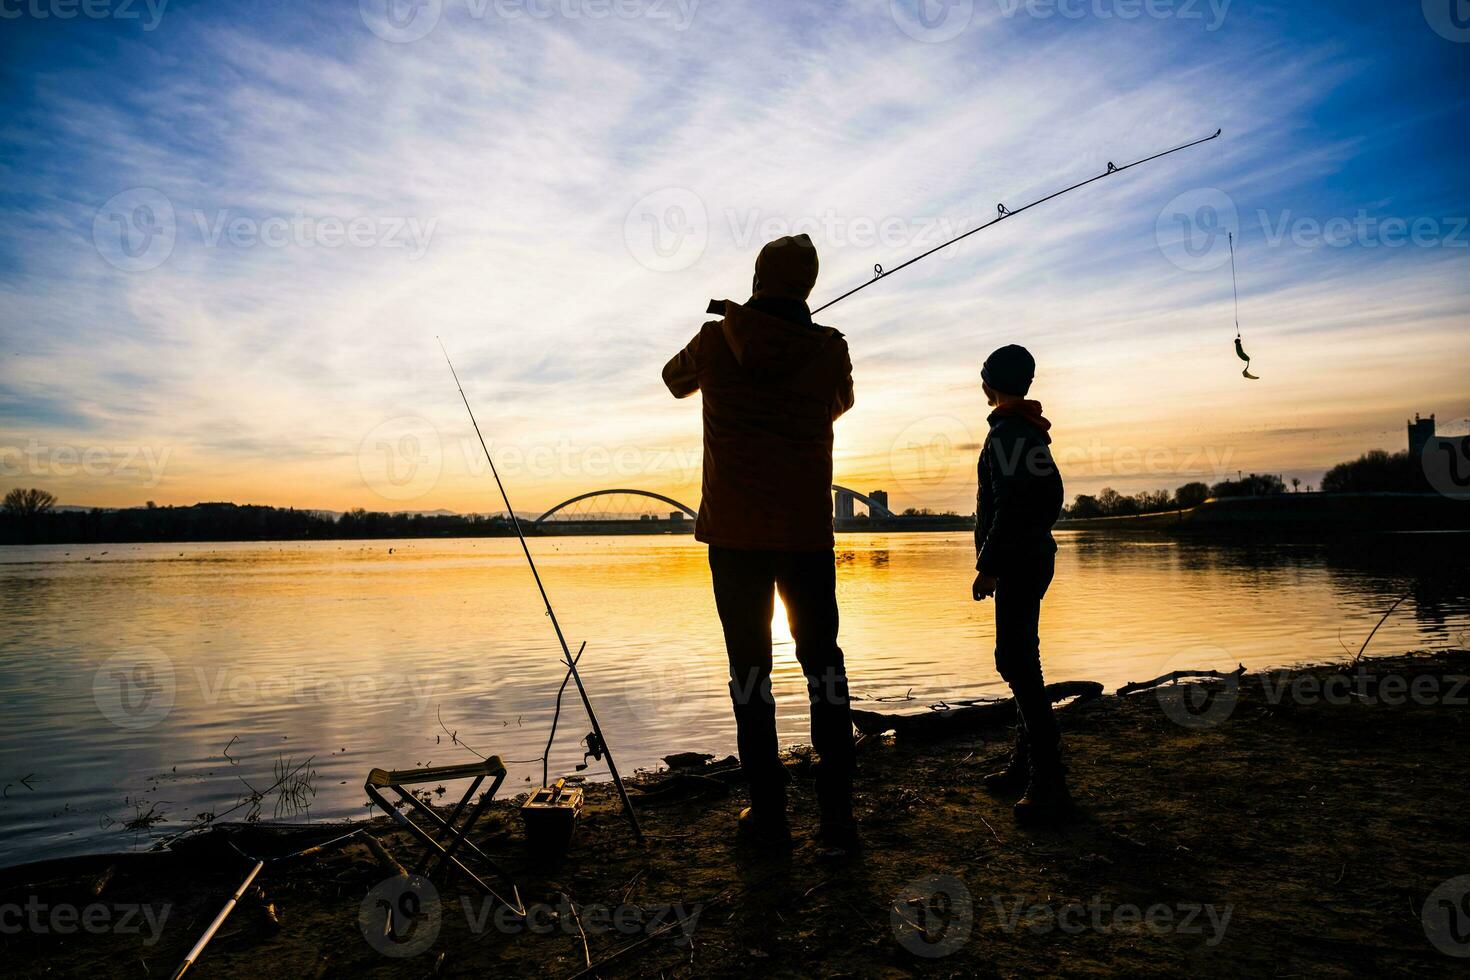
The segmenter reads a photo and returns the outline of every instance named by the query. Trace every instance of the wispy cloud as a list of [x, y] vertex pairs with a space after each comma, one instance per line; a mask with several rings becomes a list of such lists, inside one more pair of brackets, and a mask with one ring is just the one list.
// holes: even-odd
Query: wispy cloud
[[[797, 228], [813, 232], [824, 257], [819, 301], [973, 224], [1104, 168], [1223, 127], [1227, 138], [1100, 184], [981, 234], [832, 311], [854, 347], [859, 407], [839, 425], [839, 472], [845, 482], [894, 488], [895, 504], [968, 508], [968, 454], [985, 412], [974, 383], [979, 360], [1000, 342], [1025, 341], [1043, 363], [1038, 392], [1080, 462], [1099, 446], [1165, 450], [1173, 464], [1101, 473], [1088, 461], [1070, 468], [1071, 487], [1172, 485], [1188, 449], [1208, 446], [1249, 468], [1310, 472], [1415, 409], [1465, 416], [1467, 249], [1448, 242], [1454, 217], [1470, 211], [1441, 136], [1444, 114], [1465, 107], [1459, 88], [1425, 84], [1417, 116], [1355, 122], [1341, 100], [1364, 75], [1449, 74], [1455, 52], [1421, 20], [1383, 15], [1328, 32], [1310, 10], [1230, 11], [1219, 31], [1180, 21], [1041, 20], [982, 1], [963, 33], [937, 44], [904, 33], [886, 1], [816, 8], [698, 3], [685, 30], [679, 18], [508, 17], [448, 0], [432, 33], [397, 44], [372, 33], [351, 3], [268, 8], [200, 4], [169, 11], [155, 32], [115, 29], [102, 44], [51, 29], [0, 136], [7, 192], [0, 241], [0, 443], [143, 444], [172, 450], [156, 499], [230, 498], [325, 507], [394, 506], [364, 473], [363, 448], [402, 437], [439, 466], [413, 507], [484, 508], [484, 489], [434, 337], [442, 334], [498, 447], [523, 455], [557, 446], [556, 463], [522, 468], [517, 494], [528, 508], [593, 488], [612, 452], [641, 460], [616, 481], [697, 497], [698, 411], [666, 398], [657, 371], [697, 327], [709, 296], [744, 298], [753, 253], [766, 238]], [[1171, 226], [1160, 212], [1222, 197], [1235, 208], [1244, 326], [1265, 381], [1247, 386], [1233, 358], [1229, 272], [1214, 253], [1180, 264]], [[138, 221], [136, 187], [158, 192], [173, 211], [173, 246], [155, 266], [130, 272], [97, 212], [118, 194], [121, 221]], [[1354, 218], [1361, 209], [1374, 218], [1433, 219], [1436, 241], [1395, 247], [1307, 244], [1299, 222]], [[48, 482], [73, 502], [132, 502], [144, 491], [61, 476]], [[937, 446], [945, 465], [919, 474], [911, 446]]]

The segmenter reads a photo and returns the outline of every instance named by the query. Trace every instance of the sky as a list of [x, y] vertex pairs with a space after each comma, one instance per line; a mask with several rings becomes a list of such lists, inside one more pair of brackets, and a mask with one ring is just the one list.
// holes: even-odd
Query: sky
[[[216, 500], [328, 509], [496, 511], [501, 507], [436, 338], [449, 350], [518, 510], [534, 512], [586, 490], [629, 486], [699, 503], [699, 398], [675, 402], [660, 383], [661, 365], [699, 329], [709, 298], [746, 299], [754, 255], [767, 238], [806, 230], [822, 256], [815, 305], [960, 232], [1079, 180], [1223, 129], [1221, 138], [1098, 182], [967, 239], [822, 314], [852, 348], [857, 406], [836, 425], [836, 481], [859, 490], [888, 489], [892, 506], [973, 511], [974, 455], [986, 423], [978, 366], [994, 347], [1022, 342], [1040, 363], [1032, 395], [1045, 405], [1069, 494], [1168, 488], [1256, 471], [1316, 485], [1326, 467], [1374, 448], [1403, 449], [1406, 418], [1435, 412], [1441, 433], [1470, 433], [1470, 124], [1470, 24], [1461, 1], [1249, 3], [1244, 0], [886, 0], [768, 3], [727, 0], [210, 0], [0, 0], [0, 482], [49, 489], [66, 505], [112, 506]], [[1229, 251], [1234, 234], [1241, 336], [1259, 382], [1240, 377]]]

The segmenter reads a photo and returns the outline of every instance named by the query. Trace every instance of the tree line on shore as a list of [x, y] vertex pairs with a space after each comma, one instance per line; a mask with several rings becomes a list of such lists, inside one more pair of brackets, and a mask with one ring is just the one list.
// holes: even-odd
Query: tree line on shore
[[[1190, 509], [1212, 498], [1267, 496], [1289, 492], [1287, 482], [1278, 475], [1252, 473], [1235, 480], [1223, 480], [1212, 485], [1197, 481], [1184, 484], [1174, 491], [1160, 490], [1127, 495], [1107, 487], [1096, 495], [1078, 495], [1072, 506], [1064, 509], [1062, 517], [1070, 519], [1128, 516]], [[1335, 465], [1322, 477], [1322, 493], [1426, 493], [1433, 492], [1419, 459], [1406, 451], [1395, 454], [1375, 449], [1354, 460]], [[1298, 478], [1290, 481], [1292, 492], [1302, 492], [1303, 488]], [[1314, 487], [1307, 485], [1304, 492], [1312, 492]]]
[[116, 542], [244, 540], [292, 540], [503, 536], [513, 533], [505, 516], [385, 513], [357, 509], [338, 515], [327, 512], [226, 503], [203, 503], [186, 506], [155, 506], [123, 509], [55, 510], [53, 500], [38, 508], [16, 499], [12, 505], [13, 490], [0, 511], [0, 543], [41, 543], [74, 544]]

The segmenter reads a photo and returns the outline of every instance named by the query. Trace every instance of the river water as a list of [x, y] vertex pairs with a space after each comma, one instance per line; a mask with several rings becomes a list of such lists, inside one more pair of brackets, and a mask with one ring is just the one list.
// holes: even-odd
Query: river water
[[[368, 770], [473, 761], [470, 748], [520, 761], [540, 758], [562, 672], [551, 628], [514, 539], [0, 547], [0, 701], [5, 718], [0, 753], [0, 865], [81, 852], [146, 847], [206, 811], [228, 819], [326, 820], [367, 815], [362, 781]], [[1408, 596], [1372, 642], [1376, 652], [1464, 645], [1470, 626], [1470, 583], [1458, 566], [1420, 559], [1447, 551], [1444, 540], [1403, 536], [1342, 545], [1218, 543], [1074, 532], [1059, 535], [1058, 577], [1045, 606], [1041, 633], [1048, 680], [1092, 679], [1113, 687], [1183, 667], [1257, 667], [1329, 659], [1356, 650], [1389, 605]], [[622, 770], [651, 766], [671, 751], [733, 752], [735, 739], [704, 549], [687, 536], [538, 538], [530, 542], [571, 644], [587, 643], [582, 672]], [[993, 665], [991, 607], [969, 600], [973, 550], [966, 534], [850, 534], [837, 540], [842, 632], [855, 697], [913, 696], [912, 711], [936, 700], [1002, 694]], [[804, 689], [778, 607], [775, 681], [783, 742], [805, 741]], [[553, 778], [581, 763], [585, 715], [569, 691], [551, 764]], [[539, 761], [512, 764], [506, 792], [520, 792], [541, 779]], [[302, 777], [254, 805], [240, 801], [293, 769]], [[151, 829], [126, 828], [151, 813]], [[607, 772], [594, 760], [586, 776]]]

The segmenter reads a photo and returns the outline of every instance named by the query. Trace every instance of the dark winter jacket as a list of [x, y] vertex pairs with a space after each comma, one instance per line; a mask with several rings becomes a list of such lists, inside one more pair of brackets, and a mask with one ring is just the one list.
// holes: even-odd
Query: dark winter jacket
[[729, 548], [804, 551], [832, 548], [832, 423], [853, 405], [854, 397], [848, 346], [838, 330], [813, 324], [806, 304], [793, 300], [760, 299], [743, 306], [726, 300], [724, 318], [711, 321], [662, 370], [666, 386], [679, 399], [702, 390], [704, 439], [702, 496], [695, 535], [702, 542]]
[[1048, 424], [1040, 414], [1040, 406], [1033, 402], [1022, 403], [1035, 408], [1033, 414], [999, 409], [989, 416], [990, 429], [978, 461], [977, 519], [975, 533], [976, 569], [995, 578], [1030, 566], [1038, 555], [1054, 554], [1057, 548], [1050, 532], [1063, 506], [1063, 483], [1049, 448]]

